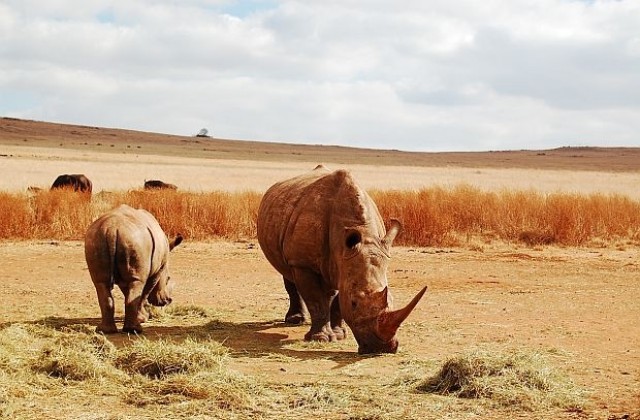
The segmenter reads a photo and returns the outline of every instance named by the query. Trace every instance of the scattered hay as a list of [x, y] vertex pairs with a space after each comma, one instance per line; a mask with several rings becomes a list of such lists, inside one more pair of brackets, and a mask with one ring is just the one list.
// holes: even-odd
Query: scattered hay
[[463, 398], [477, 398], [488, 399], [501, 407], [517, 407], [528, 410], [553, 407], [569, 410], [582, 410], [584, 403], [583, 396], [584, 392], [580, 390], [566, 377], [552, 368], [545, 357], [538, 353], [513, 352], [499, 353], [484, 351], [477, 351], [447, 360], [436, 375], [421, 382], [416, 388], [419, 391], [444, 395], [452, 395]]
[[182, 318], [201, 318], [206, 319], [214, 316], [212, 311], [203, 307], [195, 305], [170, 305], [162, 307], [154, 306], [146, 302], [144, 306], [149, 316], [149, 320], [164, 320]]
[[163, 405], [195, 400], [214, 402], [216, 408], [224, 410], [240, 410], [253, 407], [256, 398], [265, 392], [264, 388], [245, 376], [226, 371], [222, 372], [203, 371], [195, 374], [176, 374], [157, 380], [144, 379], [130, 389], [125, 398], [125, 402], [141, 408], [152, 404]]
[[228, 350], [218, 342], [212, 341], [198, 341], [190, 337], [178, 344], [164, 340], [151, 341], [145, 338], [138, 338], [132, 345], [120, 350], [114, 361], [116, 366], [130, 373], [138, 373], [151, 378], [163, 378], [171, 374], [184, 373], [194, 373], [206, 370], [220, 370], [224, 361], [228, 355]]
[[301, 408], [314, 410], [331, 409], [338, 407], [347, 407], [349, 404], [349, 393], [338, 393], [332, 387], [322, 384], [315, 383], [297, 386], [294, 395], [290, 396], [288, 403], [289, 409], [297, 409]]
[[[203, 319], [214, 318], [217, 314], [213, 310], [198, 305], [190, 304], [185, 305], [170, 305], [161, 313], [165, 316], [177, 318], [177, 317], [190, 318], [205, 318]], [[155, 306], [154, 309], [158, 309]]]
[[44, 373], [50, 376], [70, 380], [79, 381], [109, 377], [124, 377], [123, 373], [119, 371], [110, 363], [116, 352], [115, 346], [103, 336], [95, 334], [91, 335], [75, 333], [63, 335], [56, 337], [42, 346], [37, 357], [32, 360], [31, 367], [34, 371]]

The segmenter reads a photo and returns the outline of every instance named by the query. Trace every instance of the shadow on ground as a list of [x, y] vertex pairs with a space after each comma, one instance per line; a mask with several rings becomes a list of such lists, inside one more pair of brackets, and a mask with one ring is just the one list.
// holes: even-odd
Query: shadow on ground
[[[125, 333], [110, 334], [106, 336], [116, 347], [122, 347], [141, 337], [152, 341], [164, 339], [165, 340], [180, 341], [190, 337], [203, 340], [212, 339], [224, 344], [230, 351], [233, 356], [258, 358], [275, 354], [302, 360], [324, 359], [332, 361], [336, 364], [335, 368], [339, 368], [372, 356], [363, 356], [358, 354], [355, 347], [351, 349], [336, 348], [333, 343], [321, 344], [313, 344], [314, 349], [291, 349], [286, 346], [296, 343], [301, 343], [301, 339], [292, 339], [289, 334], [282, 331], [290, 330], [296, 334], [307, 329], [309, 325], [295, 326], [289, 326], [278, 320], [255, 322], [234, 322], [222, 321], [215, 319], [198, 318], [189, 320], [190, 325], [159, 325], [157, 320], [145, 324], [144, 333], [139, 336]], [[81, 318], [47, 317], [27, 323], [45, 325], [59, 330], [67, 328], [77, 330], [79, 326], [92, 328], [99, 323], [100, 318]], [[193, 322], [202, 320], [207, 321], [196, 326]], [[8, 326], [14, 323], [0, 324], [0, 329]], [[329, 348], [333, 346], [332, 350], [324, 350], [323, 346]], [[115, 321], [121, 325], [121, 318]], [[275, 328], [276, 332], [269, 332]]]

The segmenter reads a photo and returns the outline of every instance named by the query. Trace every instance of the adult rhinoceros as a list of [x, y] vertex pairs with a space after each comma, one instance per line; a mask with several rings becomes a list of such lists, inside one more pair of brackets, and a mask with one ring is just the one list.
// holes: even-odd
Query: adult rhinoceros
[[50, 190], [67, 188], [77, 192], [81, 192], [86, 193], [90, 195], [92, 192], [92, 184], [91, 180], [87, 178], [84, 174], [64, 174], [58, 176], [54, 181]]
[[182, 242], [183, 237], [179, 234], [170, 242], [154, 216], [142, 209], [134, 209], [124, 204], [101, 216], [89, 226], [85, 236], [85, 255], [90, 275], [96, 289], [102, 319], [96, 330], [105, 333], [116, 333], [117, 329], [114, 319], [114, 300], [112, 295], [113, 285], [118, 285], [124, 295], [125, 303], [124, 332], [142, 333], [141, 323], [147, 320], [148, 315], [144, 307], [146, 301], [156, 306], [163, 306], [171, 302], [169, 280], [168, 257], [169, 251]]
[[425, 286], [404, 309], [392, 310], [386, 275], [391, 245], [401, 227], [399, 221], [393, 220], [387, 233], [376, 205], [365, 191], [358, 186], [349, 171], [344, 170], [330, 171], [320, 164], [314, 171], [275, 184], [265, 192], [259, 208], [257, 222], [258, 241], [267, 259], [282, 276], [290, 299], [290, 306], [284, 322], [297, 324], [303, 322], [305, 304], [311, 317], [311, 327], [304, 340], [330, 341], [343, 339], [347, 333], [342, 324], [343, 319], [351, 329], [359, 345], [359, 353], [395, 353], [398, 346], [396, 332], [427, 290]]

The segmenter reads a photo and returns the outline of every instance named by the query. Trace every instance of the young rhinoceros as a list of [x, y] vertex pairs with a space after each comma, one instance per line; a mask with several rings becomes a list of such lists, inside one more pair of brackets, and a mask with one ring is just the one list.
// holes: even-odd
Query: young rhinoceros
[[142, 333], [141, 323], [147, 320], [148, 315], [143, 303], [147, 301], [154, 306], [163, 306], [171, 303], [168, 264], [168, 252], [183, 241], [180, 234], [170, 242], [154, 216], [142, 209], [134, 209], [124, 204], [102, 215], [90, 225], [85, 236], [85, 255], [90, 275], [96, 289], [102, 320], [95, 330], [105, 333], [114, 333], [118, 331], [114, 319], [114, 302], [112, 291], [114, 285], [118, 285], [125, 297], [125, 312], [123, 332]]
[[304, 305], [311, 316], [311, 327], [304, 340], [330, 341], [344, 339], [346, 332], [342, 323], [343, 318], [351, 329], [359, 345], [359, 353], [396, 353], [398, 345], [396, 331], [426, 292], [425, 286], [404, 309], [393, 311], [386, 275], [391, 244], [400, 229], [400, 222], [393, 220], [387, 233], [376, 205], [365, 191], [358, 186], [348, 171], [342, 170], [331, 172], [320, 164], [315, 170], [297, 177], [277, 183], [268, 189], [263, 197], [258, 211], [257, 226], [258, 241], [267, 259], [282, 276], [290, 299], [290, 306], [284, 322], [298, 324], [304, 322]]

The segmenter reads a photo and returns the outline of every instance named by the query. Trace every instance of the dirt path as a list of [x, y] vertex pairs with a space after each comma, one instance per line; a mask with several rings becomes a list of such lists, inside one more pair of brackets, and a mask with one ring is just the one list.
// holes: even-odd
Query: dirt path
[[[429, 286], [429, 292], [399, 332], [400, 350], [398, 354], [376, 358], [357, 357], [355, 341], [351, 338], [342, 343], [323, 345], [303, 345], [300, 341], [309, 326], [286, 327], [280, 322], [286, 309], [287, 300], [279, 278], [253, 242], [185, 243], [172, 254], [172, 276], [178, 283], [174, 302], [204, 306], [217, 311], [220, 326], [211, 333], [233, 351], [232, 368], [282, 384], [302, 383], [314, 380], [356, 386], [359, 381], [399, 374], [409, 360], [423, 360], [437, 365], [450, 356], [471, 349], [534, 349], [554, 355], [554, 363], [568, 372], [575, 382], [590, 391], [592, 403], [587, 416], [598, 418], [620, 418], [640, 415], [640, 254], [639, 249], [565, 249], [553, 247], [539, 250], [502, 245], [486, 245], [483, 250], [415, 248], [395, 248], [389, 274], [391, 289], [397, 305], [404, 305], [424, 284]], [[30, 321], [53, 317], [70, 322], [96, 323], [99, 311], [84, 260], [82, 243], [77, 242], [0, 242], [3, 301], [0, 311], [0, 324]], [[195, 326], [160, 327], [150, 323], [146, 328], [146, 336], [185, 335]], [[121, 315], [122, 299], [118, 296], [116, 305]], [[118, 343], [122, 336], [113, 336], [112, 340]]]

